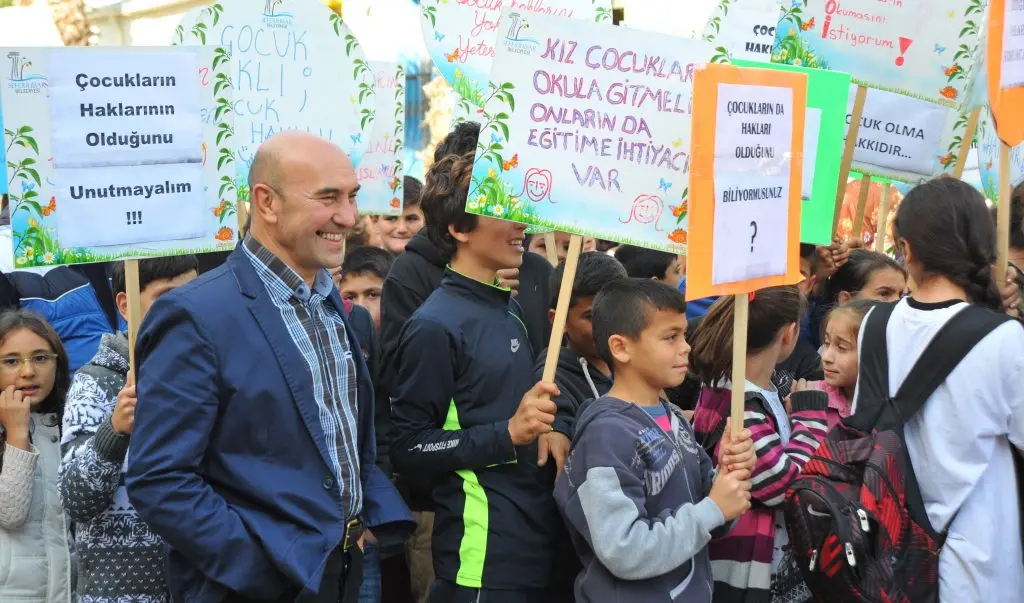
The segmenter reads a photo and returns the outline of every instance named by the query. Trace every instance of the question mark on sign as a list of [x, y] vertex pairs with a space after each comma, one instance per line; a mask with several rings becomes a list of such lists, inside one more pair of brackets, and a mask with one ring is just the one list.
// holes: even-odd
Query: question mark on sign
[[753, 232], [751, 238], [751, 252], [755, 251], [754, 250], [754, 240], [756, 237], [758, 229], [756, 221], [751, 221], [749, 225], [753, 228]]

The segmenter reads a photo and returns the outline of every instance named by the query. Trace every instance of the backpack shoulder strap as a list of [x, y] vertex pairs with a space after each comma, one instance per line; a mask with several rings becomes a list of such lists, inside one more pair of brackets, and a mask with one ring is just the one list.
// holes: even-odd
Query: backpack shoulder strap
[[921, 409], [927, 400], [977, 344], [995, 329], [1013, 318], [975, 305], [968, 305], [947, 321], [927, 346], [913, 366], [887, 409], [895, 412], [883, 414], [878, 429], [894, 429], [901, 427]]
[[866, 317], [860, 344], [859, 365], [857, 388], [857, 412], [843, 422], [862, 431], [871, 431], [884, 409], [883, 401], [890, 397], [889, 390], [887, 343], [887, 325], [897, 302], [878, 305], [873, 308]]

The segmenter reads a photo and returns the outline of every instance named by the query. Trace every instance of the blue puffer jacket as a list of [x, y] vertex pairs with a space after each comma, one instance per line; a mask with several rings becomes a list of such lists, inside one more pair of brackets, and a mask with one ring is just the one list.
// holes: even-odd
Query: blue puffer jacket
[[44, 272], [17, 271], [5, 275], [4, 289], [9, 284], [13, 290], [6, 295], [15, 298], [7, 302], [8, 306], [18, 305], [42, 316], [51, 324], [63, 342], [68, 354], [72, 373], [91, 360], [96, 353], [103, 335], [128, 328], [114, 308], [112, 296], [108, 299], [109, 311], [105, 311], [97, 294], [96, 286], [109, 286], [101, 265], [60, 267]]

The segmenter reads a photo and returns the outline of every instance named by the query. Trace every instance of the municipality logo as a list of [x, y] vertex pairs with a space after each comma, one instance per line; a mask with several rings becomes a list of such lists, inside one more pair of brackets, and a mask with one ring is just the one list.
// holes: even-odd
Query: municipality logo
[[44, 76], [34, 72], [30, 69], [33, 64], [31, 60], [18, 51], [11, 51], [6, 55], [10, 62], [10, 70], [8, 78], [8, 88], [13, 90], [17, 93], [27, 93], [38, 94], [48, 87], [48, 79]]
[[527, 37], [524, 32], [530, 28], [529, 24], [518, 11], [509, 14], [510, 23], [504, 39], [504, 44], [509, 51], [518, 54], [533, 55], [539, 47], [539, 42], [534, 38]]
[[292, 13], [282, 12], [277, 8], [284, 3], [284, 0], [266, 0], [264, 7], [262, 18], [264, 24], [269, 27], [280, 28], [286, 28], [291, 26], [292, 20]]

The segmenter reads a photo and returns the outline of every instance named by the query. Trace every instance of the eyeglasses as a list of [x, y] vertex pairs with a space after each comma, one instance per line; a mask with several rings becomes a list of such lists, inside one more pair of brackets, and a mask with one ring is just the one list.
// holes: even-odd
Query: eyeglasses
[[8, 357], [0, 359], [0, 371], [7, 373], [14, 373], [19, 372], [26, 363], [31, 363], [34, 369], [42, 369], [52, 367], [57, 358], [57, 354], [36, 354], [29, 357]]

